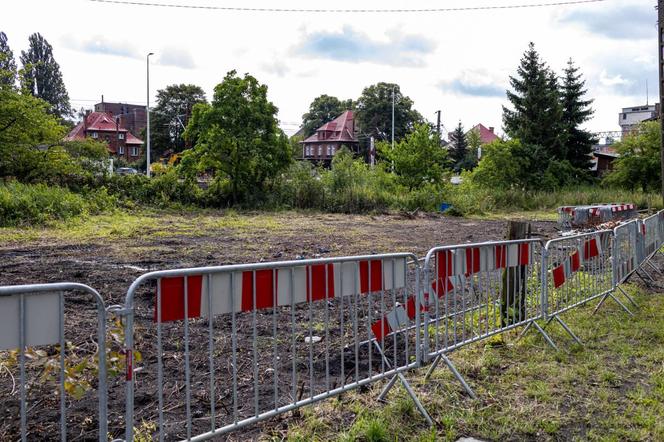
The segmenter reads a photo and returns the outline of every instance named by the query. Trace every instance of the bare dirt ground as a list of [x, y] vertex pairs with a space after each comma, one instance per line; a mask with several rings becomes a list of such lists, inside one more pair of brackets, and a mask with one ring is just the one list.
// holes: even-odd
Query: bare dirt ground
[[[130, 283], [139, 275], [151, 270], [198, 266], [286, 260], [290, 259], [398, 252], [411, 252], [423, 257], [431, 247], [503, 239], [506, 228], [506, 221], [465, 219], [423, 214], [414, 218], [398, 215], [366, 216], [355, 215], [282, 213], [274, 215], [233, 215], [233, 221], [216, 223], [216, 216], [154, 214], [127, 218], [117, 221], [120, 226], [98, 232], [89, 225], [99, 221], [93, 217], [81, 228], [58, 227], [22, 237], [15, 235], [17, 229], [0, 233], [0, 285], [43, 282], [74, 281], [90, 285], [99, 291], [109, 304], [121, 301]], [[547, 221], [533, 221], [533, 233], [546, 238], [556, 235], [556, 223]]]
[[[291, 213], [226, 215], [212, 214], [184, 215], [165, 213], [93, 218], [80, 223], [39, 230], [5, 229], [0, 238], [0, 285], [69, 281], [84, 283], [98, 290], [108, 305], [122, 303], [127, 289], [133, 280], [147, 271], [187, 267], [396, 252], [411, 252], [421, 257], [434, 246], [502, 239], [506, 228], [506, 221], [472, 220], [431, 215], [408, 216], [400, 215], [371, 216]], [[137, 347], [145, 356], [146, 375], [140, 374], [142, 388], [136, 395], [137, 416], [154, 424], [156, 379], [153, 371], [155, 363], [154, 329], [151, 324], [152, 288], [139, 292], [136, 334]], [[164, 329], [166, 360], [164, 370], [165, 388], [172, 403], [181, 404], [183, 394], [181, 349], [178, 344], [182, 330], [180, 326]], [[36, 398], [49, 392], [37, 382], [32, 391], [33, 407], [48, 408], [48, 412], [33, 417], [33, 437], [41, 439], [57, 439], [58, 397], [42, 400]], [[73, 422], [82, 422], [69, 434], [72, 440], [86, 440], [95, 438], [96, 419], [94, 415], [95, 398], [88, 393], [82, 400], [68, 402]], [[68, 322], [77, 324], [67, 332], [67, 339], [82, 349], [89, 348], [94, 329], [88, 304], [67, 305]], [[110, 431], [114, 437], [121, 437], [123, 402], [123, 377], [111, 376], [109, 389]], [[0, 436], [14, 438], [17, 432], [18, 402], [13, 401], [0, 411]], [[194, 377], [194, 418], [205, 416], [210, 402], [201, 378]], [[173, 424], [166, 436], [169, 440], [183, 437], [184, 407], [178, 406], [167, 412], [166, 419]], [[192, 346], [205, 348], [207, 341], [205, 320], [192, 325]], [[546, 239], [556, 235], [555, 222], [534, 221], [533, 233]], [[232, 436], [242, 439], [259, 437], [262, 432], [279, 423], [273, 421]], [[239, 323], [238, 342], [251, 342], [251, 327], [247, 321]], [[192, 353], [192, 366], [204, 371], [207, 361], [205, 351]], [[287, 344], [274, 347], [274, 354], [292, 352], [298, 360], [307, 360]], [[218, 341], [220, 361], [228, 359], [230, 343]], [[214, 320], [221, 336], [230, 335], [230, 323]], [[0, 391], [12, 388], [9, 376], [0, 377]], [[251, 401], [253, 393], [251, 389], [240, 393], [239, 402]], [[306, 311], [297, 311], [297, 323], [307, 323]], [[219, 391], [219, 402], [222, 407], [230, 392]], [[327, 314], [338, 316], [338, 306], [329, 304]], [[269, 370], [272, 359], [255, 362]], [[273, 391], [268, 388], [260, 400], [269, 400]], [[149, 435], [155, 431], [148, 425], [143, 431]], [[202, 421], [194, 430], [205, 431]], [[308, 332], [298, 329], [298, 339]], [[297, 371], [307, 372], [306, 364]], [[261, 375], [261, 383], [270, 380]]]

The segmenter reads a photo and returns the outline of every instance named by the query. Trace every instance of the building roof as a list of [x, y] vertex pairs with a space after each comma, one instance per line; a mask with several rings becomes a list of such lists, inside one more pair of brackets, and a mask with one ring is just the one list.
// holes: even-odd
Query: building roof
[[493, 130], [486, 127], [480, 123], [473, 127], [471, 130], [479, 130], [480, 137], [482, 144], [487, 144], [499, 138], [494, 132]]
[[354, 121], [354, 114], [352, 110], [347, 110], [335, 119], [325, 124], [316, 130], [316, 133], [304, 140], [302, 143], [328, 142], [333, 141], [340, 142], [357, 143], [358, 141], [354, 133], [355, 126]]
[[[124, 127], [116, 125], [116, 120], [112, 113], [108, 112], [92, 112], [83, 117], [82, 121], [75, 126], [63, 140], [67, 141], [82, 140], [86, 138], [86, 132], [92, 131], [107, 132], [121, 132], [125, 134], [125, 144], [141, 144], [144, 142], [132, 134]], [[121, 119], [119, 124], [122, 124]]]

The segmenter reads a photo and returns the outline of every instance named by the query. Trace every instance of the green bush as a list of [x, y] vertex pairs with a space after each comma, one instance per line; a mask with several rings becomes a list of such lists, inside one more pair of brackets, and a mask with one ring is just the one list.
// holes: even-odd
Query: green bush
[[43, 224], [51, 221], [68, 219], [77, 216], [100, 213], [112, 209], [116, 202], [104, 189], [86, 192], [82, 194], [76, 194], [64, 188], [42, 184], [24, 184], [16, 182], [0, 184], [0, 226], [11, 226], [35, 224]]

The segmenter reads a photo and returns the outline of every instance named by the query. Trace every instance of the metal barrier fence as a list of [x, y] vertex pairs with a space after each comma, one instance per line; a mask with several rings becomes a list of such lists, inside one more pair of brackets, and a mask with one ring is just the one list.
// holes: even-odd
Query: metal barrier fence
[[563, 206], [558, 208], [559, 224], [563, 230], [569, 230], [573, 228], [581, 228], [590, 227], [611, 221], [631, 219], [637, 216], [635, 204], [613, 204], [602, 204], [579, 206]]
[[[21, 441], [59, 438], [63, 441], [70, 436], [80, 437], [88, 427], [94, 428], [95, 421], [89, 421], [89, 408], [98, 408], [97, 432], [99, 441], [107, 441], [107, 404], [105, 331], [106, 313], [103, 300], [97, 291], [83, 284], [71, 283], [51, 283], [0, 287], [0, 350], [4, 369], [8, 371], [13, 379], [18, 378], [18, 398], [13, 384], [10, 392], [7, 385], [3, 385], [2, 406], [2, 422], [10, 427], [11, 434], [5, 434], [1, 438], [13, 439], [20, 434]], [[96, 310], [97, 342], [73, 343], [66, 340], [65, 330], [86, 323], [90, 318], [81, 310], [86, 305], [73, 292], [84, 293], [93, 299], [92, 309]], [[91, 399], [86, 389], [95, 390], [92, 379], [96, 379], [97, 407], [90, 407]], [[90, 367], [89, 379], [80, 370], [81, 358], [97, 367]], [[78, 416], [83, 415], [84, 419], [77, 421], [68, 416], [68, 410]], [[30, 418], [39, 420], [39, 427], [29, 425]], [[76, 305], [69, 309], [66, 300]], [[30, 414], [38, 404], [39, 409]], [[71, 433], [75, 427], [77, 434]], [[59, 424], [59, 433], [55, 431]]]
[[[132, 440], [134, 422], [157, 415], [159, 439], [185, 438], [192, 440], [205, 440], [376, 381], [391, 378], [390, 387], [399, 378], [424, 416], [431, 421], [401, 373], [418, 365], [421, 358], [417, 332], [420, 328], [419, 315], [415, 315], [417, 289], [419, 285], [419, 265], [414, 254], [391, 254], [211, 267], [153, 272], [141, 276], [131, 285], [126, 298], [125, 309], [127, 368], [126, 391], [126, 440]], [[148, 308], [135, 302], [148, 282], [156, 289]], [[131, 365], [131, 355], [138, 350], [143, 356], [139, 367]], [[177, 423], [175, 411], [184, 411], [186, 421]]]
[[611, 257], [613, 249], [613, 232], [609, 230], [554, 239], [547, 242], [545, 246], [542, 258], [542, 283], [545, 315], [547, 319], [602, 296], [613, 290], [613, 271]]
[[613, 266], [614, 284], [617, 287], [628, 279], [637, 268], [639, 264], [637, 246], [637, 238], [640, 228], [639, 220], [633, 220], [620, 225], [613, 229], [614, 235]]
[[442, 359], [471, 396], [475, 395], [444, 354], [465, 345], [514, 328], [529, 324], [542, 317], [540, 274], [541, 241], [537, 239], [493, 242], [439, 247], [431, 249], [426, 256], [424, 266], [424, 286], [427, 308], [423, 315], [423, 352], [424, 362], [434, 359], [429, 375]]

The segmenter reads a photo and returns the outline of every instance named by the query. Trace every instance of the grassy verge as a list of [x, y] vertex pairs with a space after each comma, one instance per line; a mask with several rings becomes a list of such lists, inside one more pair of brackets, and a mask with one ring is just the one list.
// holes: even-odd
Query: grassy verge
[[[564, 319], [584, 342], [584, 346], [573, 345], [558, 326], [551, 326], [551, 335], [561, 347], [561, 352], [552, 351], [534, 331], [518, 344], [502, 346], [475, 345], [454, 353], [451, 357], [481, 399], [475, 402], [466, 396], [448, 370], [439, 367], [427, 384], [423, 382], [424, 370], [406, 375], [436, 422], [435, 429], [429, 429], [401, 387], [390, 392], [388, 404], [381, 404], [375, 400], [382, 385], [377, 385], [363, 394], [354, 393], [304, 409], [300, 419], [293, 420], [288, 432], [288, 440], [337, 440], [380, 441], [409, 440], [417, 441], [454, 440], [463, 436], [472, 436], [486, 440], [664, 440], [664, 314], [664, 297], [645, 293], [630, 287], [640, 307], [635, 318], [630, 318], [609, 301], [594, 317], [590, 306], [566, 313]], [[515, 335], [507, 334], [505, 341], [512, 341]]]

